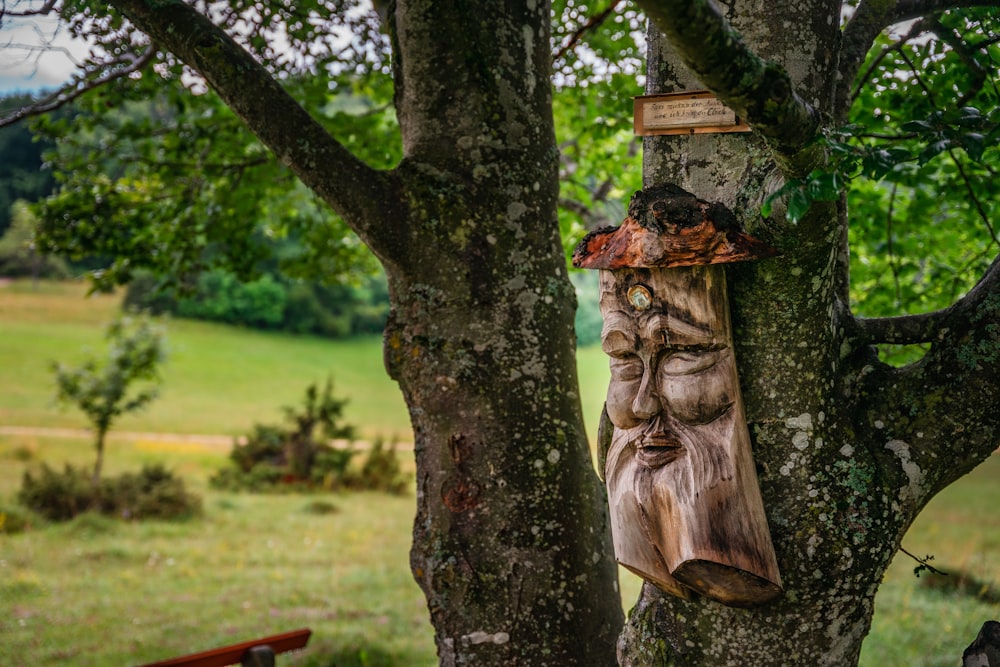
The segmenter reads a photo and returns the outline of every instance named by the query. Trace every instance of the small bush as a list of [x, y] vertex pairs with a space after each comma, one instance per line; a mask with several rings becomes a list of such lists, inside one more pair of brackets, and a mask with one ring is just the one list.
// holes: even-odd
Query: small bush
[[320, 515], [321, 516], [333, 514], [339, 512], [339, 508], [335, 505], [327, 501], [320, 500], [316, 500], [309, 503], [304, 507], [303, 511], [308, 514]]
[[35, 458], [35, 450], [31, 447], [22, 445], [10, 450], [9, 455], [13, 460], [21, 462], [28, 462]]
[[130, 520], [151, 519], [180, 519], [200, 514], [202, 509], [200, 497], [187, 491], [183, 481], [161, 465], [144, 466], [138, 474], [127, 473], [118, 477], [103, 480], [95, 497], [89, 473], [66, 464], [62, 474], [43, 464], [37, 477], [26, 471], [17, 499], [24, 506], [50, 520], [65, 521], [92, 509], [104, 514]]
[[255, 424], [252, 432], [247, 438], [245, 443], [234, 442], [234, 446], [230, 454], [230, 459], [240, 470], [246, 473], [250, 472], [255, 465], [261, 462], [268, 462], [276, 465], [280, 463], [284, 454], [284, 446], [285, 432], [282, 428], [269, 425]]
[[340, 487], [343, 483], [350, 463], [357, 452], [352, 449], [336, 449], [325, 445], [319, 451], [313, 463], [311, 471], [311, 481], [325, 489], [330, 490]]
[[144, 271], [137, 271], [127, 287], [122, 306], [124, 310], [146, 311], [156, 315], [161, 315], [175, 312], [177, 308], [177, 299], [173, 291], [161, 286], [160, 281], [151, 273]]
[[377, 438], [368, 452], [360, 471], [357, 475], [349, 478], [348, 486], [361, 490], [371, 490], [400, 495], [405, 492], [409, 481], [407, 476], [402, 473], [401, 466], [395, 448], [395, 443], [387, 448], [382, 438]]
[[350, 449], [336, 449], [327, 444], [332, 440], [353, 438], [353, 427], [342, 423], [342, 412], [347, 400], [334, 397], [332, 381], [328, 379], [322, 390], [314, 383], [307, 388], [303, 405], [299, 408], [285, 407], [286, 426], [256, 424], [244, 443], [236, 442], [230, 454], [232, 466], [222, 469], [210, 479], [210, 484], [217, 489], [267, 492], [294, 488], [321, 488], [330, 490], [342, 487], [345, 474], [354, 452]]
[[36, 478], [30, 471], [25, 471], [22, 482], [22, 486], [17, 495], [17, 499], [19, 503], [46, 518], [55, 521], [65, 521], [85, 511], [92, 505], [93, 497], [90, 475], [85, 471], [67, 464], [61, 474], [43, 463]]
[[19, 507], [4, 506], [0, 506], [0, 534], [7, 534], [7, 535], [20, 533], [31, 528], [35, 521], [31, 513]]
[[98, 502], [100, 511], [105, 514], [112, 515], [128, 520], [153, 519], [182, 519], [201, 514], [202, 508], [200, 497], [187, 491], [183, 480], [160, 464], [156, 464], [143, 467], [138, 474], [128, 473], [105, 481], [102, 485]]

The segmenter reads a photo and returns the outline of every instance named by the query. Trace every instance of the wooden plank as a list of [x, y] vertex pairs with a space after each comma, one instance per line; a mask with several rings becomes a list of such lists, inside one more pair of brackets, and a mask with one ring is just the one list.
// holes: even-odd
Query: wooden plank
[[144, 665], [141, 667], [223, 667], [240, 663], [247, 651], [256, 646], [268, 645], [277, 654], [305, 647], [311, 634], [311, 629], [305, 628], [224, 647]]
[[735, 112], [724, 105], [708, 91], [686, 92], [634, 97], [634, 131], [637, 136], [745, 132], [749, 132], [751, 128], [736, 116]]

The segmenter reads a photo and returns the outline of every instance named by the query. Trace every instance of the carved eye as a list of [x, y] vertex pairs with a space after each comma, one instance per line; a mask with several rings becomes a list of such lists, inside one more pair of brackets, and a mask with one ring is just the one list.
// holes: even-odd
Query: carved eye
[[665, 375], [676, 376], [688, 375], [705, 371], [716, 365], [720, 360], [725, 349], [718, 350], [690, 351], [681, 351], [672, 353], [661, 362], [660, 369]]
[[652, 304], [652, 293], [649, 288], [638, 283], [629, 289], [627, 295], [628, 302], [638, 311], [644, 311], [649, 309]]

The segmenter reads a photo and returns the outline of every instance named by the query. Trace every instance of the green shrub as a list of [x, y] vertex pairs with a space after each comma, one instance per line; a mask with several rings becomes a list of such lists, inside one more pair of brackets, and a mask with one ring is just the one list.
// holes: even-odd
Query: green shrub
[[303, 509], [304, 513], [323, 516], [333, 514], [339, 512], [339, 508], [332, 503], [322, 500], [314, 500], [307, 504]]
[[10, 458], [20, 462], [28, 462], [35, 458], [35, 451], [33, 448], [26, 445], [20, 445], [9, 451]]
[[101, 512], [128, 520], [155, 519], [182, 519], [202, 514], [201, 498], [188, 492], [182, 479], [176, 476], [161, 464], [145, 465], [138, 474], [126, 473], [116, 478], [106, 480], [102, 485], [98, 505]]
[[12, 506], [0, 505], [0, 535], [7, 534], [7, 535], [20, 533], [30, 528], [35, 522], [33, 514], [19, 507]]
[[353, 449], [349, 448], [338, 449], [327, 446], [323, 446], [317, 454], [313, 462], [310, 478], [313, 483], [327, 490], [333, 490], [343, 485], [351, 461], [357, 452]]
[[187, 491], [183, 480], [160, 464], [144, 466], [138, 474], [126, 473], [118, 477], [103, 480], [95, 497], [89, 472], [67, 465], [61, 474], [42, 463], [38, 478], [26, 471], [17, 499], [22, 505], [50, 520], [65, 521], [92, 509], [103, 514], [129, 520], [154, 519], [180, 519], [200, 514], [202, 509], [200, 497]]
[[59, 473], [43, 462], [36, 478], [30, 471], [25, 471], [21, 488], [17, 495], [18, 502], [29, 509], [50, 520], [59, 521], [68, 520], [90, 508], [93, 502], [93, 493], [90, 473], [66, 464], [63, 472]]
[[371, 490], [394, 494], [403, 494], [408, 486], [408, 477], [402, 473], [401, 466], [395, 448], [395, 444], [386, 447], [382, 438], [377, 438], [373, 443], [371, 448], [367, 453], [363, 464], [358, 474], [349, 478], [349, 486], [361, 490]]
[[244, 443], [235, 443], [230, 455], [232, 466], [221, 470], [209, 480], [214, 488], [230, 490], [265, 491], [279, 490], [275, 486], [316, 487], [331, 489], [342, 487], [343, 478], [353, 452], [333, 448], [327, 443], [335, 439], [351, 439], [354, 427], [341, 423], [342, 412], [347, 400], [334, 397], [332, 380], [328, 379], [321, 392], [315, 383], [307, 388], [303, 405], [299, 408], [285, 407], [287, 426], [280, 426], [256, 424]]
[[235, 442], [229, 458], [242, 472], [249, 472], [258, 462], [270, 462], [276, 465], [281, 463], [284, 451], [284, 445], [285, 431], [280, 427], [269, 425], [255, 424], [252, 432], [243, 444]]
[[228, 323], [262, 329], [278, 329], [296, 333], [338, 337], [382, 332], [389, 312], [388, 292], [384, 276], [362, 278], [358, 285], [326, 285], [313, 282], [291, 281], [269, 274], [249, 282], [242, 282], [233, 274], [219, 269], [200, 273], [191, 292], [179, 295], [171, 285], [171, 279], [137, 271], [128, 287], [124, 300], [124, 306], [146, 310], [159, 314], [170, 313], [183, 317]]
[[160, 280], [147, 271], [137, 271], [127, 287], [122, 305], [123, 310], [145, 311], [157, 315], [176, 312], [178, 300], [175, 294], [172, 290], [163, 287]]
[[64, 279], [70, 277], [70, 271], [65, 261], [59, 257], [41, 254], [36, 248], [35, 235], [39, 222], [25, 201], [16, 201], [11, 208], [12, 222], [0, 239], [0, 276], [13, 277], [24, 277], [56, 279]]

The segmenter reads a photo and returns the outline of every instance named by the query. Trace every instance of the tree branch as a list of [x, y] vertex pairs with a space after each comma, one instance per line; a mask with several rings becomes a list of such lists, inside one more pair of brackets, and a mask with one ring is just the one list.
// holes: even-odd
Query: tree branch
[[854, 340], [858, 343], [866, 345], [889, 344], [907, 345], [925, 343], [935, 340], [950, 310], [946, 309], [929, 313], [883, 318], [859, 318], [855, 320]]
[[710, 0], [685, 1], [681, 0], [639, 0], [639, 4], [670, 41], [684, 62], [707, 88], [766, 139], [786, 176], [803, 177], [822, 160], [822, 152], [807, 145], [816, 135], [819, 125], [818, 113], [811, 106], [796, 94], [793, 83], [787, 73], [778, 65], [764, 61], [753, 52]]
[[338, 142], [291, 97], [261, 64], [209, 19], [181, 1], [114, 0], [110, 4], [120, 10], [136, 26], [204, 77], [206, 81], [259, 139], [308, 186], [333, 208], [378, 255], [385, 247], [386, 235], [390, 231], [377, 228], [378, 208], [387, 198], [395, 178], [391, 174], [373, 169], [360, 160]]
[[981, 6], [1000, 6], [1000, 0], [897, 0], [896, 4], [870, 0], [863, 0], [844, 28], [843, 34], [840, 69], [841, 81], [834, 109], [839, 121], [846, 115], [850, 102], [848, 93], [875, 39], [883, 30], [896, 23], [939, 13], [949, 9], [965, 8]]
[[6, 3], [0, 3], [0, 21], [5, 16], [18, 17], [41, 16], [46, 15], [53, 12], [56, 4], [56, 0], [47, 0], [44, 4], [38, 8], [19, 11], [6, 9]]
[[884, 367], [872, 370], [859, 393], [867, 426], [874, 425], [879, 437], [886, 441], [887, 473], [900, 475], [906, 500], [918, 508], [933, 494], [973, 468], [995, 450], [1000, 439], [1000, 412], [996, 408], [1000, 398], [1000, 263], [999, 256], [973, 289], [947, 309], [931, 314], [884, 320], [861, 320], [856, 323], [873, 341], [896, 342], [929, 341], [932, 347], [920, 362], [898, 369]]
[[553, 63], [561, 58], [577, 44], [584, 34], [599, 27], [607, 18], [613, 14], [623, 0], [613, 0], [610, 6], [604, 10], [595, 14], [587, 19], [578, 29], [571, 34], [553, 56]]
[[89, 72], [75, 78], [71, 82], [54, 92], [26, 106], [18, 108], [8, 115], [0, 117], [0, 128], [20, 121], [26, 118], [57, 110], [88, 92], [117, 79], [128, 76], [145, 68], [153, 59], [157, 51], [156, 44], [150, 44], [146, 50], [140, 55], [129, 54], [121, 56], [107, 66], [100, 72]]

